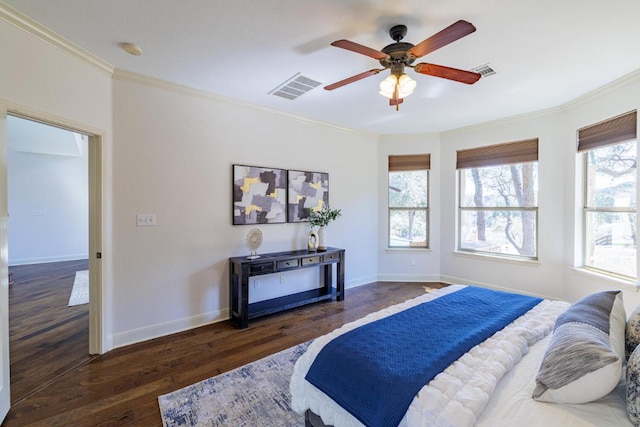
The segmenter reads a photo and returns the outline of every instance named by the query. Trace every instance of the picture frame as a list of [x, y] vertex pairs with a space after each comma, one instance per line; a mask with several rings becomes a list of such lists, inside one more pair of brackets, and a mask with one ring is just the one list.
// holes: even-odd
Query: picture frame
[[286, 201], [287, 185], [287, 175], [285, 169], [257, 166], [232, 164], [233, 184], [232, 193], [233, 200], [232, 225], [285, 223], [287, 207]]
[[325, 205], [329, 205], [329, 174], [325, 172], [317, 172], [294, 170], [287, 170], [287, 221], [291, 223], [303, 222], [307, 222], [310, 212], [314, 209], [320, 209]]

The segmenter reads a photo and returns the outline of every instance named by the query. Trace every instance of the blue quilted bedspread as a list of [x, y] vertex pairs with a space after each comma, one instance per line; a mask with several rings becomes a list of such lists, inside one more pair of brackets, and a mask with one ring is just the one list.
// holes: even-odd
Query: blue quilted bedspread
[[321, 390], [367, 426], [397, 426], [401, 420], [418, 391], [439, 373], [473, 347], [485, 340], [542, 301], [538, 298], [473, 287], [466, 287], [460, 290], [360, 327], [337, 337], [326, 345], [317, 356], [306, 376], [307, 380]]

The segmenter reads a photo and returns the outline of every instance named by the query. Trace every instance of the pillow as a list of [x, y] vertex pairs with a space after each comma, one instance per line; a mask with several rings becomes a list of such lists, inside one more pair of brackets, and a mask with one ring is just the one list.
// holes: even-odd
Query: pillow
[[640, 343], [640, 304], [634, 310], [630, 316], [626, 324], [625, 340], [626, 354], [626, 359], [629, 359], [630, 355], [636, 348]]
[[533, 398], [539, 401], [563, 403], [584, 403], [599, 399], [613, 390], [620, 381], [625, 353], [625, 334], [626, 320], [621, 291], [606, 291], [587, 296], [568, 308], [566, 312], [559, 316], [556, 322], [552, 337], [537, 374]]
[[626, 378], [626, 393], [627, 411], [629, 418], [634, 425], [640, 425], [640, 347], [637, 347], [631, 354], [627, 363]]

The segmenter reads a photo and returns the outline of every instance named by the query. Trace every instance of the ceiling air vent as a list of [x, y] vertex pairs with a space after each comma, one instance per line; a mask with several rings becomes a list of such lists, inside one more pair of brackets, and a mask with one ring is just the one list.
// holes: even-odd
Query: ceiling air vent
[[472, 69], [471, 71], [481, 74], [482, 77], [487, 77], [496, 74], [496, 72], [489, 64], [486, 64], [479, 66]]
[[296, 73], [296, 74], [269, 92], [269, 93], [286, 99], [293, 100], [303, 95], [314, 88], [320, 85], [320, 83], [307, 77], [300, 75], [300, 73]]

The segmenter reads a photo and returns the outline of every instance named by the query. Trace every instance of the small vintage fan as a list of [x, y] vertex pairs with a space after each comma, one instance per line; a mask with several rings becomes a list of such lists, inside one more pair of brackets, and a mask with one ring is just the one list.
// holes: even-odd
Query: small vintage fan
[[246, 239], [246, 243], [250, 251], [250, 255], [246, 259], [256, 259], [260, 257], [257, 253], [257, 249], [260, 247], [263, 238], [261, 230], [257, 228], [252, 228], [248, 233]]

